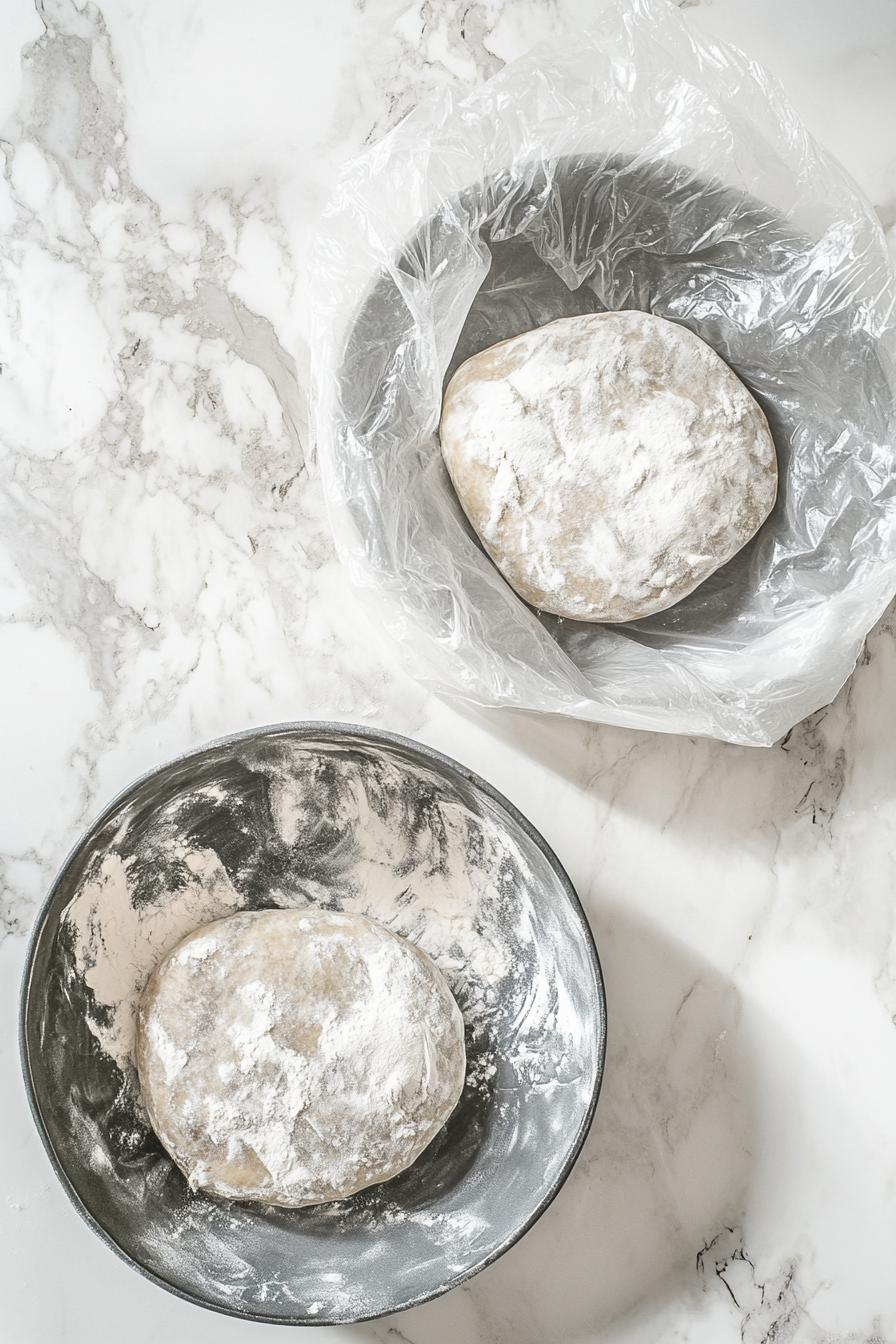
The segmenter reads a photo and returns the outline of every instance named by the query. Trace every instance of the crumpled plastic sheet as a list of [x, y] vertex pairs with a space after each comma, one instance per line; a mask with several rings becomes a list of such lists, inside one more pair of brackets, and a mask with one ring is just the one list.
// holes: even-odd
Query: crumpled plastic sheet
[[[375, 603], [379, 620], [399, 643], [406, 667], [430, 688], [486, 706], [510, 706], [620, 725], [766, 746], [835, 695], [855, 664], [865, 636], [896, 589], [893, 279], [880, 227], [869, 205], [841, 167], [806, 133], [777, 83], [738, 50], [697, 37], [667, 0], [614, 0], [587, 34], [566, 45], [542, 46], [471, 91], [446, 90], [426, 101], [344, 171], [313, 250], [313, 427], [337, 547], [355, 587]], [[767, 414], [779, 456], [780, 488], [775, 510], [751, 543], [691, 595], [661, 614], [623, 625], [589, 625], [536, 612], [514, 593], [487, 557], [462, 512], [442, 461], [436, 434], [444, 385], [461, 360], [498, 341], [565, 315], [636, 308], [679, 322], [707, 341], [741, 377]]]

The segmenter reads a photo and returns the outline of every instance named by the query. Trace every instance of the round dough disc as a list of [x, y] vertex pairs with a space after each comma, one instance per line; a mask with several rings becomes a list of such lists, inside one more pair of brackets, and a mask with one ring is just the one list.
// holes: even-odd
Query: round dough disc
[[419, 948], [367, 917], [308, 909], [235, 914], [194, 931], [163, 959], [150, 978], [137, 1011], [137, 1063], [143, 1099], [155, 1131], [192, 1186], [226, 1197], [294, 1207], [341, 1199], [401, 1172], [416, 1159], [448, 1119], [464, 1087], [465, 1065], [463, 1020], [442, 973]]
[[440, 430], [442, 452], [461, 503], [486, 550], [512, 587], [537, 609], [586, 622], [625, 622], [661, 611], [686, 596], [748, 541], [771, 511], [777, 492], [775, 448], [763, 411], [737, 377], [706, 343], [682, 326], [642, 312], [626, 311], [565, 318], [501, 343], [467, 360], [452, 377], [445, 395]]

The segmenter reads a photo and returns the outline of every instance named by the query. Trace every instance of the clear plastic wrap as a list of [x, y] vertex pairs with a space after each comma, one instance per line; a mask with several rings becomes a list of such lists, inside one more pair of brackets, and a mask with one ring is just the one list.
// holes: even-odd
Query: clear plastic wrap
[[[473, 91], [447, 90], [427, 100], [344, 172], [315, 244], [312, 294], [314, 431], [336, 543], [355, 587], [374, 600], [410, 671], [430, 687], [484, 705], [517, 707], [642, 728], [766, 746], [834, 695], [852, 670], [866, 634], [896, 588], [896, 479], [892, 275], [877, 218], [848, 176], [806, 133], [776, 82], [736, 49], [697, 38], [667, 0], [624, 0], [606, 7], [591, 30], [569, 45], [539, 47]], [[489, 345], [563, 315], [638, 308], [684, 324], [712, 345], [757, 397], [769, 420], [779, 453], [780, 487], [776, 507], [753, 541], [691, 595], [665, 612], [627, 625], [591, 625], [536, 613], [512, 591], [484, 553], [460, 508], [442, 461], [436, 433], [445, 381], [464, 358]]]

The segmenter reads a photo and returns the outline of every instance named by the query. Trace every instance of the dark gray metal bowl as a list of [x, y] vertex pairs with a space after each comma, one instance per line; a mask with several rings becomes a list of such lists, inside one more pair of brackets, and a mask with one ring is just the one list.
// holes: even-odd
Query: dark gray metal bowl
[[[602, 1078], [607, 1018], [597, 953], [579, 901], [558, 860], [534, 828], [490, 785], [439, 753], [391, 734], [341, 725], [305, 723], [271, 727], [225, 739], [180, 758], [140, 779], [111, 804], [74, 849], [53, 884], [33, 934], [23, 987], [20, 1046], [29, 1101], [52, 1164], [78, 1211], [116, 1252], [153, 1281], [192, 1302], [244, 1318], [283, 1324], [338, 1323], [366, 1319], [416, 1305], [466, 1280], [505, 1252], [543, 1212], [566, 1179], [590, 1126]], [[79, 969], [66, 909], [111, 853], [126, 861], [131, 907], [164, 901], [179, 882], [174, 841], [217, 855], [248, 910], [291, 899], [339, 906], [350, 885], [352, 853], [363, 817], [345, 821], [347, 800], [358, 787], [394, 842], [388, 862], [411, 875], [437, 871], [448, 825], [469, 827], [471, 864], [493, 863], [475, 913], [477, 934], [503, 949], [506, 974], [484, 990], [469, 967], [454, 974], [452, 987], [468, 1021], [468, 1085], [450, 1121], [413, 1166], [395, 1179], [339, 1203], [297, 1210], [222, 1201], [191, 1191], [144, 1119], [133, 1083], [88, 1029], [104, 1015]], [[305, 788], [303, 824], [292, 838], [277, 823], [277, 789]], [[501, 838], [499, 865], [476, 845], [484, 827]]]

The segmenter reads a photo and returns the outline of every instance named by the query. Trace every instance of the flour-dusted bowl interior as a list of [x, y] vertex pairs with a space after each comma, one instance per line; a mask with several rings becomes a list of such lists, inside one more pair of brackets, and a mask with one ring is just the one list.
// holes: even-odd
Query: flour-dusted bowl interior
[[[488, 784], [436, 752], [389, 734], [328, 724], [296, 724], [254, 731], [205, 747], [151, 773], [127, 789], [88, 831], [62, 867], [36, 925], [23, 986], [21, 1040], [26, 1085], [36, 1122], [56, 1172], [79, 1211], [115, 1251], [156, 1283], [196, 1303], [245, 1318], [285, 1324], [336, 1323], [370, 1318], [424, 1301], [467, 1279], [511, 1246], [549, 1204], [573, 1165], [594, 1114], [603, 1066], [606, 1015], [599, 963], [585, 916], [561, 865], [536, 831]], [[192, 1192], [146, 1122], [132, 1064], [133, 1014], [143, 984], [156, 962], [190, 930], [231, 912], [269, 908], [333, 908], [370, 915], [424, 948], [445, 973], [466, 1021], [467, 1077], [461, 1100], [443, 1129], [408, 1171], [339, 1202], [295, 1210], [227, 1201]]]

